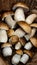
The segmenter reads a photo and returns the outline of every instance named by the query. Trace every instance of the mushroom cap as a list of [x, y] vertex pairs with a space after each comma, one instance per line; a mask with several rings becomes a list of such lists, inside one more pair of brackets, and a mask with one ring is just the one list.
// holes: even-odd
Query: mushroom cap
[[9, 41], [12, 45], [16, 44], [19, 40], [18, 36], [14, 35], [12, 35], [9, 40]]
[[15, 4], [12, 9], [14, 10], [18, 8], [22, 8], [26, 11], [24, 12], [29, 11], [29, 7], [24, 3], [23, 2], [19, 2]]
[[33, 57], [33, 53], [32, 52], [28, 50], [24, 50], [24, 53], [28, 55], [32, 58]]
[[8, 25], [2, 22], [0, 22], [0, 29], [6, 30], [10, 30], [9, 29]]
[[16, 54], [22, 55], [23, 53], [23, 51], [21, 50], [16, 50]]
[[2, 44], [1, 48], [7, 47], [11, 47], [12, 45], [9, 43], [5, 43], [3, 44]]
[[37, 38], [31, 37], [33, 38], [30, 38], [31, 43], [37, 48]]
[[19, 38], [20, 43], [24, 46], [26, 42], [27, 41], [23, 38]]
[[33, 23], [29, 26], [37, 28], [37, 23]]
[[31, 29], [30, 25], [24, 22], [24, 21], [20, 21], [16, 23], [27, 33], [31, 33]]
[[4, 12], [2, 15], [2, 20], [4, 20], [4, 18], [5, 18], [9, 15], [14, 15], [14, 12], [12, 11], [8, 11], [10, 12]]
[[9, 37], [13, 35], [14, 35], [14, 30], [13, 29], [9, 29], [7, 32], [7, 33]]
[[31, 12], [37, 14], [37, 9], [33, 9], [32, 11], [31, 9]]

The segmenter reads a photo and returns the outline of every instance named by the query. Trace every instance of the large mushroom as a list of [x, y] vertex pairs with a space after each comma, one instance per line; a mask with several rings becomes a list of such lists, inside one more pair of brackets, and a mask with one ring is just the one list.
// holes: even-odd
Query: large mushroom
[[14, 12], [10, 11], [11, 12], [4, 12], [2, 16], [2, 20], [6, 19], [5, 20], [5, 21], [9, 26], [11, 28], [15, 28], [15, 26], [16, 22], [13, 20], [12, 16], [14, 16]]

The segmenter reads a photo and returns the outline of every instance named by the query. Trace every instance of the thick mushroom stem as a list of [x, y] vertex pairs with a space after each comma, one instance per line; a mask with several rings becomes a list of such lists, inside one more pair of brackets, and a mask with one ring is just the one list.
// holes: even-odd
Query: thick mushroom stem
[[1, 43], [6, 42], [7, 42], [8, 38], [7, 36], [7, 32], [4, 30], [0, 30], [0, 41]]
[[23, 54], [23, 55], [20, 60], [20, 63], [21, 61], [24, 65], [29, 59], [29, 56], [27, 54]]
[[3, 56], [8, 57], [6, 56], [11, 56], [12, 54], [12, 49], [9, 47], [4, 47], [2, 51], [3, 55]]
[[29, 42], [25, 44], [24, 48], [28, 50], [29, 50], [34, 46], [30, 43], [32, 42]]
[[16, 9], [14, 17], [15, 21], [25, 21], [25, 19], [24, 10], [21, 8], [17, 8], [19, 9]]
[[12, 18], [11, 15], [8, 15], [5, 19], [6, 23], [8, 24], [10, 28], [14, 28], [16, 23]]
[[11, 62], [13, 63], [11, 64], [18, 64], [20, 60], [21, 56], [22, 55], [15, 54], [12, 58]]
[[26, 23], [31, 24], [33, 21], [34, 23], [34, 21], [37, 16], [36, 14], [33, 14], [29, 15], [26, 19]]

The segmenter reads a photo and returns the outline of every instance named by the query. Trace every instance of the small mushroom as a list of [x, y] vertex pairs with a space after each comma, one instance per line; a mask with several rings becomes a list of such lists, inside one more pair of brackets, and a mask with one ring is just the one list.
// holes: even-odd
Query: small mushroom
[[23, 38], [19, 38], [19, 40], [22, 46], [24, 46], [26, 42], [26, 40], [22, 37]]
[[16, 23], [11, 16], [15, 14], [12, 12], [5, 12], [4, 14], [3, 12], [2, 19], [3, 21], [5, 18], [5, 22], [9, 25], [10, 28], [14, 28]]
[[28, 12], [29, 11], [29, 7], [24, 3], [23, 2], [19, 2], [15, 4], [12, 9], [15, 10], [18, 8], [20, 8], [24, 9], [25, 12]]
[[33, 37], [31, 38], [30, 39], [30, 40], [33, 45], [33, 46], [37, 48], [37, 38]]
[[30, 50], [32, 47], [32, 46], [31, 42], [27, 42], [24, 47], [26, 50]]
[[12, 45], [16, 44], [19, 40], [18, 36], [14, 35], [12, 35], [9, 40], [9, 41]]
[[8, 43], [5, 43], [0, 47], [3, 48], [2, 51], [4, 57], [11, 56], [12, 54], [12, 48], [11, 50], [12, 45]]
[[25, 32], [20, 28], [19, 28], [15, 30], [15, 35], [17, 35], [19, 37], [23, 37], [25, 34]]
[[36, 28], [37, 28], [37, 23], [33, 23], [29, 26]]
[[16, 50], [16, 54], [23, 55], [23, 51], [21, 50]]
[[16, 54], [12, 57], [11, 63], [12, 61], [12, 64], [16, 64], [15, 65], [19, 63], [21, 56], [22, 55]]
[[21, 44], [19, 41], [15, 46], [15, 49], [18, 50], [20, 49], [22, 45]]
[[12, 29], [10, 29], [7, 31], [8, 37], [12, 37], [10, 36], [14, 35], [14, 30]]
[[20, 61], [21, 62], [24, 64], [26, 64], [28, 61], [30, 56], [31, 59], [33, 55], [32, 52], [28, 51], [29, 50], [24, 50], [24, 53], [21, 58]]
[[25, 37], [27, 41], [32, 37], [35, 35], [36, 31], [35, 27], [34, 29], [33, 27], [32, 30], [30, 34], [27, 34], [23, 36]]
[[31, 28], [29, 24], [25, 23], [25, 21], [20, 21], [16, 23], [27, 33], [31, 33]]
[[2, 30], [4, 29], [2, 26], [3, 29], [0, 29], [0, 43], [7, 42], [8, 38], [6, 30]]
[[2, 22], [0, 22], [0, 29], [5, 30], [9, 30], [9, 26], [6, 24]]
[[32, 14], [27, 17], [25, 22], [29, 24], [33, 23], [35, 19], [37, 16], [36, 14]]
[[19, 9], [16, 9], [14, 16], [14, 18], [16, 22], [21, 21], [25, 21], [25, 19], [24, 10], [21, 8], [17, 8]]

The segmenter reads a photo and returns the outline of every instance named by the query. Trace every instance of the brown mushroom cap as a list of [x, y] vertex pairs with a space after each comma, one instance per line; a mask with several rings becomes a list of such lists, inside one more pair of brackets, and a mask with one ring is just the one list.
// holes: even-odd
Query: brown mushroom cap
[[14, 35], [13, 34], [11, 38], [10, 36], [9, 42], [13, 45], [19, 41], [19, 40], [18, 36]]
[[16, 23], [27, 33], [31, 33], [31, 29], [30, 25], [24, 22], [24, 21], [20, 21]]
[[21, 50], [16, 50], [16, 52], [17, 54], [22, 55], [23, 53], [23, 51]]
[[2, 22], [0, 22], [0, 29], [6, 30], [10, 30], [9, 29], [8, 25]]
[[23, 38], [19, 38], [20, 43], [24, 46], [26, 42], [27, 41]]
[[22, 8], [26, 11], [24, 12], [29, 11], [29, 7], [24, 3], [23, 2], [19, 2], [15, 4], [12, 9], [14, 10], [18, 8]]
[[5, 43], [3, 44], [2, 44], [1, 48], [7, 47], [11, 47], [12, 45], [9, 43]]
[[32, 37], [31, 39], [30, 37], [30, 40], [35, 47], [37, 47], [37, 38]]
[[14, 35], [14, 30], [13, 29], [9, 29], [7, 32], [7, 33], [9, 37], [13, 35]]
[[24, 53], [28, 54], [31, 58], [33, 57], [33, 53], [32, 52], [28, 50], [24, 50]]
[[33, 23], [29, 26], [37, 28], [37, 23]]
[[4, 12], [2, 15], [2, 20], [5, 20], [3, 19], [9, 15], [14, 15], [14, 12], [12, 11], [8, 11], [10, 12]]
[[37, 14], [37, 9], [33, 9], [32, 11], [31, 9], [31, 12]]

